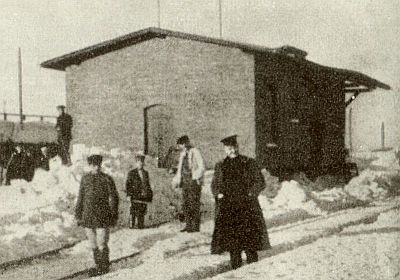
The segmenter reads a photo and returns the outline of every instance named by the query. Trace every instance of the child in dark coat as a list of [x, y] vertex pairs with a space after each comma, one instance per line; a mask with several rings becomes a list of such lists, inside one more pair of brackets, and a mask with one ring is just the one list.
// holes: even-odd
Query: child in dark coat
[[96, 267], [88, 273], [92, 276], [100, 275], [108, 272], [110, 264], [109, 259], [109, 249], [108, 244], [110, 232], [110, 228], [116, 225], [118, 217], [118, 206], [119, 202], [118, 193], [114, 181], [111, 176], [106, 174], [101, 171], [102, 155], [90, 155], [87, 160], [90, 168], [90, 172], [82, 177], [75, 213], [77, 224], [85, 228], [89, 243], [93, 251], [93, 255]]
[[129, 227], [134, 228], [137, 219], [137, 225], [139, 229], [144, 228], [144, 218], [147, 212], [147, 203], [151, 202], [153, 194], [150, 186], [149, 173], [144, 168], [145, 155], [139, 154], [135, 156], [136, 164], [136, 168], [132, 170], [128, 173], [126, 184], [126, 189], [127, 195], [130, 199], [131, 203], [130, 216], [131, 214]]

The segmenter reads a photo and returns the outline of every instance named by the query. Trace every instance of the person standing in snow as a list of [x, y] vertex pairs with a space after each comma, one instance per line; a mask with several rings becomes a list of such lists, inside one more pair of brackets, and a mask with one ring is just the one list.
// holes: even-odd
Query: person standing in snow
[[92, 155], [87, 158], [90, 172], [82, 177], [80, 187], [77, 203], [75, 210], [75, 216], [78, 225], [84, 227], [90, 245], [93, 251], [94, 260], [96, 267], [89, 272], [91, 276], [106, 274], [109, 270], [109, 249], [108, 244], [110, 231], [110, 227], [115, 226], [118, 218], [118, 207], [119, 199], [113, 178], [101, 171], [102, 155]]
[[72, 137], [72, 132], [73, 122], [72, 118], [69, 114], [65, 113], [65, 106], [60, 104], [57, 108], [59, 115], [57, 118], [57, 122], [55, 127], [57, 131], [57, 139], [59, 147], [59, 154], [61, 158], [63, 165], [67, 165], [71, 164], [70, 153], [69, 155], [70, 144]]
[[178, 166], [177, 172], [173, 179], [173, 185], [182, 188], [183, 203], [182, 208], [186, 225], [180, 232], [200, 232], [200, 221], [201, 191], [205, 169], [205, 164], [202, 156], [200, 150], [192, 146], [188, 136], [185, 135], [177, 139], [177, 144], [181, 151]]
[[139, 230], [144, 228], [144, 220], [147, 210], [147, 203], [152, 202], [153, 193], [151, 189], [149, 177], [149, 173], [144, 169], [145, 155], [141, 154], [137, 154], [135, 157], [136, 163], [136, 168], [132, 170], [128, 173], [126, 184], [126, 191], [127, 195], [130, 199], [131, 204], [130, 213], [130, 222], [129, 227], [133, 230], [136, 219]]
[[228, 251], [230, 255], [231, 268], [236, 269], [242, 265], [241, 254], [244, 250], [247, 258], [247, 263], [258, 262], [258, 250], [270, 249], [270, 245], [266, 226], [261, 207], [258, 201], [258, 196], [265, 187], [265, 181], [260, 169], [255, 160], [240, 154], [238, 149], [237, 136], [235, 135], [220, 140], [224, 146], [225, 152], [227, 156], [224, 160], [216, 164], [214, 176], [211, 185], [212, 192], [216, 200], [215, 222], [215, 226], [212, 238], [211, 249], [211, 254], [218, 254]]

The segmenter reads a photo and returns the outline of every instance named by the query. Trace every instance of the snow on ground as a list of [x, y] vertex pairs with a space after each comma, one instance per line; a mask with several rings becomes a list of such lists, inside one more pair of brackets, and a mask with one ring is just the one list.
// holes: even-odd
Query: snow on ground
[[77, 166], [69, 167], [62, 166], [60, 159], [57, 157], [50, 161], [50, 171], [48, 172], [40, 169], [36, 170], [33, 180], [29, 183], [22, 180], [12, 180], [10, 186], [1, 187], [0, 206], [0, 262], [3, 262], [30, 256], [35, 253], [38, 254], [77, 240], [80, 236], [80, 232], [75, 230], [74, 218], [72, 214], [72, 206], [79, 188], [79, 181], [82, 173]]
[[[121, 203], [120, 220], [121, 225], [126, 226], [128, 203], [123, 190], [127, 171], [133, 167], [133, 158], [131, 152], [115, 148], [108, 151], [100, 147], [89, 148], [83, 145], [74, 145], [72, 157], [73, 165], [69, 167], [62, 166], [59, 158], [53, 159], [50, 164], [50, 173], [38, 169], [33, 180], [28, 183], [21, 180], [12, 181], [12, 185], [1, 187], [0, 206], [0, 249], [1, 261], [36, 253], [31, 248], [40, 243], [42, 250], [46, 250], [46, 240], [51, 240], [47, 250], [82, 238], [82, 231], [74, 225], [73, 208], [78, 190], [81, 177], [86, 170], [86, 156], [93, 153], [99, 153], [104, 155], [103, 170], [115, 179], [120, 192]], [[378, 170], [366, 169], [362, 171], [359, 177], [354, 178], [344, 187], [338, 187], [322, 191], [314, 191], [301, 180], [302, 184], [293, 180], [279, 183], [277, 178], [272, 176], [264, 170], [263, 172], [268, 188], [258, 197], [266, 219], [294, 217], [290, 222], [295, 222], [306, 217], [328, 215], [328, 210], [321, 205], [340, 204], [345, 204], [352, 200], [371, 201], [383, 200], [389, 196], [391, 189], [395, 188], [391, 180], [398, 172], [395, 162], [394, 150], [367, 155], [377, 160], [373, 161], [374, 166], [380, 165], [383, 169]], [[152, 186], [155, 194], [154, 201], [149, 208], [149, 213], [146, 217], [146, 224], [157, 224], [173, 219], [180, 208], [180, 191], [171, 188], [171, 176], [164, 170], [158, 169], [156, 159], [148, 158], [146, 164], [151, 176]], [[213, 211], [213, 200], [210, 188], [213, 172], [207, 170], [203, 189], [202, 204], [203, 213]], [[310, 216], [299, 215], [305, 213]], [[24, 242], [29, 245], [22, 246]]]
[[372, 161], [368, 164], [371, 166], [383, 168], [391, 170], [398, 170], [400, 169], [399, 164], [399, 158], [400, 146], [399, 148], [391, 149], [380, 151], [372, 151], [358, 152], [353, 154], [352, 157], [356, 159], [360, 159]]
[[[219, 255], [210, 255], [210, 249], [211, 233], [213, 225], [212, 222], [208, 222], [202, 226], [201, 232], [192, 234], [186, 233], [179, 233], [170, 238], [165, 239], [157, 242], [140, 256], [141, 264], [133, 268], [123, 269], [95, 279], [111, 279], [115, 280], [124, 279], [144, 279], [163, 280], [176, 279], [191, 279], [196, 276], [202, 275], [203, 276], [209, 273], [213, 274], [220, 269], [227, 266], [229, 258], [227, 254]], [[341, 226], [368, 218], [392, 207], [392, 206], [379, 207], [364, 209], [349, 209], [339, 214], [335, 214], [322, 218], [316, 218], [308, 222], [300, 222], [296, 224], [270, 229], [269, 234], [273, 248], [272, 259], [281, 255], [279, 250], [285, 251], [293, 246], [297, 247], [302, 241], [317, 239], [322, 236], [331, 234], [338, 230]], [[317, 255], [314, 251], [312, 254]]]
[[[131, 255], [138, 252], [142, 249], [141, 244], [137, 244], [138, 241], [144, 238], [154, 235], [171, 235], [179, 233], [179, 229], [176, 225], [168, 224], [155, 228], [151, 228], [143, 230], [139, 230], [125, 229], [119, 230], [114, 233], [110, 235], [109, 247], [113, 249], [110, 252], [110, 259], [117, 259], [122, 257]], [[67, 250], [67, 254], [74, 255], [87, 255], [88, 258], [91, 258], [91, 253], [92, 253], [87, 240], [85, 240], [72, 247], [71, 249]]]
[[[83, 238], [82, 229], [76, 226], [74, 221], [73, 212], [81, 178], [84, 173], [88, 171], [86, 161], [86, 157], [90, 154], [99, 153], [103, 155], [104, 159], [102, 168], [104, 172], [112, 176], [116, 182], [120, 197], [120, 225], [125, 226], [128, 219], [129, 203], [124, 191], [126, 175], [128, 171], [134, 164], [132, 153], [116, 149], [110, 151], [97, 147], [88, 148], [83, 145], [75, 145], [72, 157], [73, 165], [68, 167], [62, 165], [60, 159], [56, 157], [50, 161], [50, 171], [36, 170], [34, 178], [31, 182], [20, 180], [11, 180], [11, 186], [5, 186], [1, 188], [0, 205], [0, 263], [45, 252], [79, 240]], [[151, 181], [154, 192], [154, 201], [149, 207], [146, 221], [147, 225], [159, 224], [173, 219], [179, 207], [180, 194], [177, 190], [172, 189], [169, 176], [166, 171], [157, 169], [155, 160], [150, 157], [147, 161], [147, 167], [151, 175]], [[209, 208], [208, 202], [204, 200], [204, 205]]]
[[237, 270], [221, 274], [209, 279], [247, 279], [251, 280], [262, 279], [324, 279], [373, 280], [380, 279], [391, 280], [400, 279], [400, 211], [397, 209], [380, 215], [375, 223], [368, 225], [360, 225], [347, 228], [340, 234], [330, 237], [320, 239], [313, 243], [287, 252], [264, 259], [259, 262], [245, 266]]
[[52, 205], [60, 199], [64, 199], [70, 196], [75, 196], [79, 187], [79, 182], [72, 169], [61, 165], [60, 158], [56, 158], [50, 161], [51, 171], [49, 172], [40, 169], [36, 170], [34, 178], [30, 183], [23, 180], [12, 180], [10, 186], [4, 186], [1, 189], [0, 204], [0, 216], [18, 213], [24, 213], [27, 211]]

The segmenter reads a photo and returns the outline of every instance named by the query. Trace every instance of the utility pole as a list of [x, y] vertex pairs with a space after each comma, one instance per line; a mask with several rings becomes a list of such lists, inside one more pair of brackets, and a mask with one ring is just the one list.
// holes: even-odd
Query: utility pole
[[384, 122], [382, 122], [381, 125], [381, 149], [383, 150], [385, 147], [385, 129]]
[[161, 28], [161, 5], [160, 1], [162, 0], [157, 0], [157, 20], [158, 28]]
[[353, 150], [352, 135], [352, 108], [350, 108], [349, 111], [349, 125], [348, 123], [349, 131], [349, 146], [350, 154]]
[[222, 40], [222, 0], [218, 0], [219, 10], [219, 36]]
[[18, 48], [18, 74], [19, 92], [19, 109], [20, 121], [21, 129], [23, 129], [23, 107], [22, 88], [22, 63], [21, 52], [21, 48]]

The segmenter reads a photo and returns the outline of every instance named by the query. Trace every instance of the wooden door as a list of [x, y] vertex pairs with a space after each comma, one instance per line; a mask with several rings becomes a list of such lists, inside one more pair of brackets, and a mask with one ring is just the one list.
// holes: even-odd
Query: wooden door
[[145, 128], [145, 153], [149, 155], [158, 159], [158, 167], [164, 167], [163, 164], [170, 148], [174, 145], [175, 140], [175, 135], [173, 127], [173, 115], [172, 111], [168, 106], [164, 105], [153, 105], [146, 108], [144, 112]]

